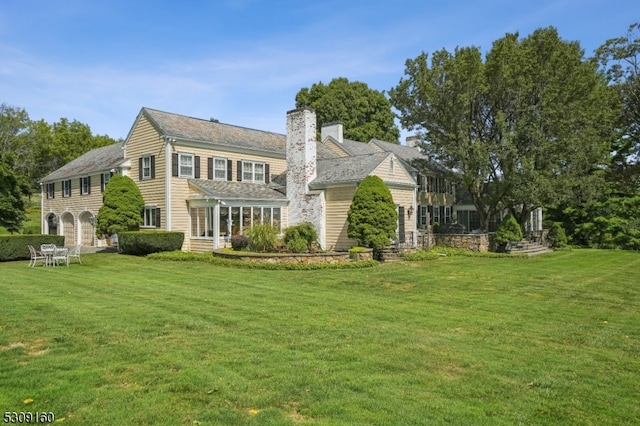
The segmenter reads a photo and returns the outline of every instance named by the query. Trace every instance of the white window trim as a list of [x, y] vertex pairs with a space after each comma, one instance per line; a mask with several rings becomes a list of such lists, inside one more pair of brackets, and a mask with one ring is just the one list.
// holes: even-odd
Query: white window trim
[[[83, 195], [89, 195], [90, 193], [90, 187], [89, 176], [83, 176], [85, 177], [81, 177], [80, 194]], [[86, 185], [85, 187], [85, 183], [86, 181]]]
[[142, 179], [145, 180], [151, 179], [151, 155], [146, 155], [142, 156]]
[[[214, 181], [215, 180], [227, 180], [227, 159], [222, 157], [213, 157], [213, 170], [212, 172]], [[217, 161], [219, 161], [222, 163], [222, 167], [217, 169], [216, 164]], [[222, 171], [222, 175], [221, 177], [217, 177], [215, 173], [219, 171]]]
[[[140, 228], [155, 228], [157, 227], [156, 220], [156, 206], [146, 206], [144, 207], [143, 216], [143, 223]], [[148, 223], [148, 219], [150, 219], [150, 223]]]
[[[178, 153], [178, 176], [182, 178], [193, 178], [195, 173], [195, 155], [192, 153]], [[188, 157], [191, 161], [191, 166], [183, 166], [182, 159]], [[190, 167], [192, 171], [188, 174], [183, 172], [182, 167]]]
[[[265, 171], [266, 167], [264, 162], [243, 160], [242, 163], [242, 179], [244, 182], [261, 183], [265, 183]], [[262, 166], [262, 177], [260, 180], [256, 180], [256, 165]], [[247, 166], [251, 164], [251, 179], [247, 178]]]

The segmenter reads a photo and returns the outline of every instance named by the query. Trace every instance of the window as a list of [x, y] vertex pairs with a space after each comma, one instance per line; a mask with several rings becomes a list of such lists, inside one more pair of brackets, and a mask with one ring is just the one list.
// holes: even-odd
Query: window
[[451, 206], [445, 206], [444, 209], [444, 223], [451, 223]]
[[265, 183], [265, 165], [264, 163], [248, 161], [242, 161], [242, 180], [246, 182]]
[[218, 180], [227, 180], [227, 160], [224, 158], [213, 158], [212, 164], [213, 170], [212, 174], [212, 178]]
[[86, 176], [88, 177], [84, 177], [80, 178], [80, 191], [81, 195], [89, 195], [91, 191], [91, 176]]
[[192, 178], [194, 177], [194, 155], [190, 154], [180, 153], [179, 156], [179, 177], [183, 177]]
[[111, 172], [101, 173], [101, 192], [105, 192], [104, 191], [110, 179], [111, 175]]
[[47, 183], [46, 186], [46, 198], [49, 199], [53, 199], [55, 196], [55, 183]]
[[143, 222], [142, 226], [146, 228], [160, 228], [160, 208], [154, 207], [145, 207], [143, 214]]
[[62, 181], [62, 193], [63, 197], [70, 197], [71, 195], [71, 180], [64, 180], [66, 181]]
[[139, 169], [140, 167], [139, 175], [139, 179], [142, 180], [151, 179], [155, 177], [155, 173], [154, 168], [155, 165], [154, 156], [149, 155], [145, 155], [140, 158], [139, 163]]
[[428, 223], [428, 207], [423, 205], [419, 207], [419, 223], [420, 227], [425, 227]]
[[214, 207], [193, 207], [191, 210], [191, 237], [209, 238], [213, 237], [213, 232], [214, 218], [213, 220]]
[[439, 206], [434, 205], [432, 208], [432, 224], [435, 223], [440, 223], [441, 218], [440, 217], [440, 210]]

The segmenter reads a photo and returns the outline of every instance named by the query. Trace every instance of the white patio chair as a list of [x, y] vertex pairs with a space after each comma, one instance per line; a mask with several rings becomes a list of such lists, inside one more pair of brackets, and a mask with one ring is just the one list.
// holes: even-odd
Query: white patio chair
[[54, 254], [56, 248], [56, 244], [42, 244], [40, 248], [40, 251], [45, 258], [44, 266], [48, 266], [49, 264], [53, 264], [52, 262], [52, 258]]
[[35, 267], [38, 261], [41, 261], [44, 266], [47, 259], [45, 255], [35, 249], [32, 245], [28, 245], [28, 246], [30, 253], [30, 258], [29, 267]]
[[62, 263], [66, 264], [66, 266], [69, 266], [69, 250], [68, 248], [60, 247], [56, 247], [56, 249], [54, 250], [52, 258], [53, 266], [58, 266]]
[[71, 258], [74, 258], [78, 261], [76, 262], [82, 264], [81, 257], [81, 247], [82, 246], [78, 245], [71, 249], [70, 250], [68, 255], [69, 263], [70, 263]]

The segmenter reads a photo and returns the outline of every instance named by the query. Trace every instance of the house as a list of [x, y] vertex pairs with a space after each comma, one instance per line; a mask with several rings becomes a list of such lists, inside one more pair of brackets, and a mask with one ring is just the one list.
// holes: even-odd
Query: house
[[[321, 127], [321, 140], [317, 141], [315, 113], [309, 109], [300, 109], [287, 112], [287, 131], [285, 135], [194, 118], [142, 107], [124, 143], [90, 151], [42, 179], [42, 228], [45, 233], [65, 235], [65, 243], [98, 246], [107, 242], [95, 236], [95, 219], [102, 202], [102, 192], [113, 172], [127, 175], [135, 181], [145, 202], [141, 230], [167, 230], [185, 232], [183, 250], [201, 252], [226, 246], [231, 236], [244, 233], [256, 223], [270, 223], [282, 232], [285, 227], [308, 221], [318, 229], [320, 244], [326, 250], [345, 250], [358, 243], [347, 236], [347, 213], [358, 184], [368, 175], [380, 176], [390, 189], [399, 213], [397, 243], [415, 245], [418, 231], [434, 221], [451, 221], [454, 202], [453, 189], [445, 178], [443, 170], [413, 147], [372, 140], [366, 143], [344, 139], [342, 123], [327, 123]], [[415, 167], [416, 161], [422, 161], [427, 167]]]

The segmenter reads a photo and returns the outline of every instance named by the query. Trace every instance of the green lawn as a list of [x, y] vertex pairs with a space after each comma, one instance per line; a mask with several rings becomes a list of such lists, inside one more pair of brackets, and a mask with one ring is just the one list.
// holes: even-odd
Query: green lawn
[[12, 412], [50, 412], [69, 425], [211, 425], [215, 424], [412, 425], [512, 425], [516, 424], [619, 425], [640, 423], [640, 253], [613, 251], [575, 250], [527, 259], [445, 258], [419, 263], [396, 263], [356, 270], [284, 271], [241, 270], [201, 263], [159, 261], [114, 254], [85, 255], [83, 265], [55, 268], [27, 268], [27, 261], [0, 264], [0, 408]]

